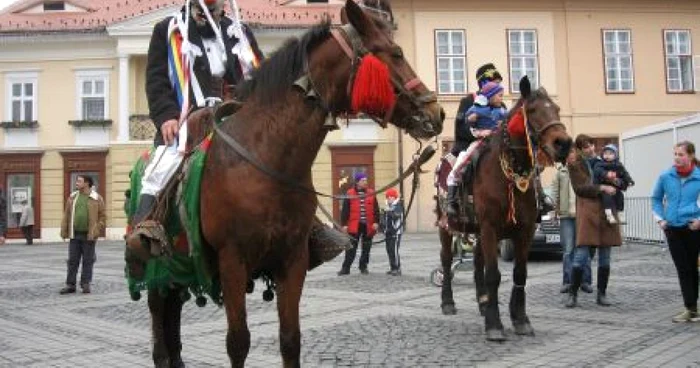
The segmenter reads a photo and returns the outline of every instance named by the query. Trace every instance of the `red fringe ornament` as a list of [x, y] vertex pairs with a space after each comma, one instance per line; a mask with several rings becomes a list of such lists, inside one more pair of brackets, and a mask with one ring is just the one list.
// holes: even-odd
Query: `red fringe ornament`
[[361, 59], [359, 68], [356, 73], [352, 89], [351, 104], [351, 108], [353, 112], [362, 112], [376, 116], [382, 116], [393, 108], [396, 99], [391, 82], [389, 69], [382, 61], [372, 54], [368, 54]]
[[521, 138], [525, 136], [525, 123], [524, 116], [522, 110], [519, 110], [511, 119], [508, 123], [507, 128], [508, 134], [512, 137], [517, 138]]

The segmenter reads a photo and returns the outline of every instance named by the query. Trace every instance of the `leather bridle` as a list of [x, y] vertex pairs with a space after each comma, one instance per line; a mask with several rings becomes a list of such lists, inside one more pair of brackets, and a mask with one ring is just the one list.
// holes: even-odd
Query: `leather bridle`
[[[370, 53], [363, 44], [360, 36], [356, 29], [350, 23], [345, 25], [331, 29], [331, 34], [344, 52], [351, 60], [352, 69], [346, 90], [349, 97], [352, 97], [353, 89], [354, 79], [362, 57]], [[437, 102], [437, 95], [433, 92], [427, 92], [416, 97], [412, 92], [421, 86], [426, 87], [418, 76], [405, 82], [400, 81], [392, 75], [391, 80], [392, 85], [398, 98], [404, 97], [407, 98], [413, 107], [420, 108], [428, 104]], [[371, 116], [376, 121], [384, 128], [392, 117], [394, 108], [392, 107], [381, 119]], [[413, 116], [414, 122], [420, 123], [431, 118], [421, 111], [421, 116]]]

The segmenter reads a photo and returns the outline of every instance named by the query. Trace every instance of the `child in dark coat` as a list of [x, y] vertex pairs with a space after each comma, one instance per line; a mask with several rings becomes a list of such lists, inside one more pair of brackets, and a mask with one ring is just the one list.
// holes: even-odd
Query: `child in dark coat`
[[393, 276], [401, 276], [401, 265], [399, 251], [403, 226], [403, 207], [399, 193], [395, 188], [390, 188], [386, 193], [386, 202], [387, 206], [384, 212], [386, 226], [385, 227], [386, 247], [390, 265], [390, 270], [386, 273]]
[[603, 147], [602, 160], [598, 160], [593, 167], [594, 181], [597, 184], [604, 184], [611, 185], [618, 189], [614, 195], [603, 193], [602, 196], [603, 207], [607, 221], [612, 224], [618, 223], [625, 223], [624, 214], [624, 198], [623, 191], [626, 191], [628, 187], [633, 186], [634, 182], [625, 167], [619, 160], [617, 146], [610, 144]]

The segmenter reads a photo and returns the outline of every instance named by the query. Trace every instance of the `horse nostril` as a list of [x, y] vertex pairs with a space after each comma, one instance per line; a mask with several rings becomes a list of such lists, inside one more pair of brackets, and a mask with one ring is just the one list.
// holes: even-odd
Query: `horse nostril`
[[440, 108], [440, 122], [443, 122], [445, 118], [446, 115], [444, 109]]

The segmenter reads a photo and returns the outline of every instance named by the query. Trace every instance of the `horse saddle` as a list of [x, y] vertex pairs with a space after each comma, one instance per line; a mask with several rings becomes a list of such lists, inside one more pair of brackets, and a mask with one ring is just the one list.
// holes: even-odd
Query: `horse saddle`
[[187, 119], [187, 134], [186, 151], [190, 152], [208, 136], [213, 129], [213, 124], [220, 122], [237, 112], [243, 106], [242, 102], [235, 100], [229, 100], [210, 108], [203, 108], [192, 112]]

